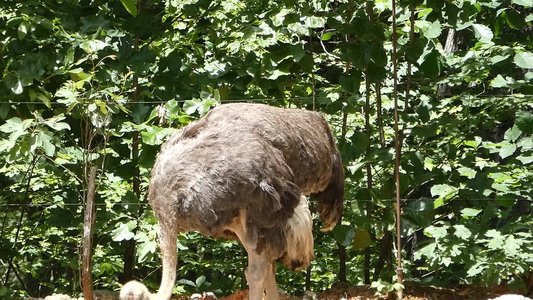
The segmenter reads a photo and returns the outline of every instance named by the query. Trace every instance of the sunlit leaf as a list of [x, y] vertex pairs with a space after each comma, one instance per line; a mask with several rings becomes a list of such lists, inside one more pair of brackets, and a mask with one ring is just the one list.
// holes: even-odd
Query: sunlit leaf
[[20, 131], [24, 130], [21, 119], [17, 117], [13, 117], [13, 118], [8, 119], [4, 124], [0, 126], [0, 131], [6, 133], [10, 133], [16, 131]]
[[472, 235], [472, 233], [466, 226], [462, 225], [455, 225], [453, 226], [454, 230], [454, 235], [460, 238], [465, 240], [469, 239]]
[[[153, 253], [155, 253], [157, 249], [157, 241], [153, 240], [151, 241], [145, 241], [139, 244], [138, 253], [138, 258], [137, 258], [139, 262], [143, 262], [148, 254]], [[121, 238], [124, 240], [128, 240], [132, 238], [130, 234], [128, 233], [122, 234], [124, 235], [118, 237], [119, 239]]]
[[510, 144], [502, 146], [499, 152], [500, 157], [503, 159], [504, 159], [514, 154], [517, 149], [517, 148], [516, 144]]
[[513, 61], [518, 67], [526, 69], [533, 69], [533, 53], [531, 52], [518, 52], [520, 53], [516, 53], [516, 54]]
[[492, 230], [488, 230], [484, 235], [491, 239], [489, 239], [487, 245], [489, 249], [502, 249], [504, 244], [505, 238], [500, 232], [494, 229], [490, 229]]
[[478, 209], [469, 208], [465, 208], [461, 210], [461, 214], [463, 218], [468, 218], [477, 216], [482, 210]]
[[470, 179], [473, 179], [475, 176], [477, 172], [473, 169], [467, 167], [461, 166], [463, 167], [459, 167], [457, 170], [461, 176], [464, 176]]
[[431, 189], [431, 196], [435, 196], [439, 197], [434, 201], [435, 209], [443, 205], [444, 205], [445, 201], [447, 201], [454, 197], [457, 193], [457, 188], [451, 186], [446, 184], [437, 184], [439, 185], [434, 185]]
[[105, 42], [100, 40], [89, 40], [82, 43], [81, 48], [86, 52], [90, 54], [91, 53], [95, 53], [103, 49], [109, 45]]
[[440, 21], [436, 20], [438, 21], [433, 22], [429, 25], [424, 33], [424, 36], [429, 39], [437, 38], [441, 35], [442, 31]]
[[112, 237], [113, 241], [117, 241], [117, 242], [125, 240], [129, 240], [133, 238], [135, 236], [133, 232], [133, 231], [137, 226], [137, 222], [132, 220], [126, 223], [120, 223], [119, 226], [112, 231]]
[[503, 244], [503, 249], [506, 254], [506, 255], [513, 256], [517, 256], [520, 254], [521, 246], [522, 246], [524, 242], [520, 239], [516, 239], [513, 235], [509, 235], [506, 239], [504, 245]]
[[524, 6], [525, 7], [532, 7], [533, 5], [533, 1], [531, 0], [512, 0], [512, 3]]
[[132, 16], [136, 17], [138, 13], [137, 8], [137, 0], [121, 0], [121, 2], [126, 9]]
[[472, 24], [472, 28], [474, 29], [474, 33], [477, 39], [482, 42], [489, 42], [493, 39], [493, 34], [491, 30], [488, 26], [481, 24]]
[[491, 79], [490, 86], [498, 88], [505, 87], [507, 87], [509, 83], [507, 81], [502, 75], [498, 74], [492, 81]]
[[424, 229], [424, 234], [429, 237], [437, 239], [440, 239], [444, 237], [448, 234], [448, 228], [444, 226], [433, 226], [433, 225]]
[[468, 277], [474, 277], [482, 273], [487, 267], [485, 263], [483, 262], [478, 262], [468, 269], [467, 273]]

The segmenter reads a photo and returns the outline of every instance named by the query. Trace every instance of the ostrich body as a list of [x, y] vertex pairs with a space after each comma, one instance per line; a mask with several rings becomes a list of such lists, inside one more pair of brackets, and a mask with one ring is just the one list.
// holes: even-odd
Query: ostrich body
[[163, 272], [161, 285], [157, 294], [150, 294], [144, 285], [135, 281], [127, 283], [121, 290], [121, 299], [169, 299], [176, 279], [177, 251], [177, 236], [179, 232], [197, 231], [207, 236], [238, 239], [248, 253], [248, 267], [245, 272], [249, 288], [249, 298], [253, 300], [262, 299], [265, 292], [267, 299], [278, 299], [274, 270], [275, 261], [279, 261], [291, 269], [305, 268], [313, 258], [312, 220], [305, 194], [317, 201], [317, 208], [324, 225], [322, 230], [331, 230], [341, 217], [344, 188], [344, 174], [339, 153], [327, 123], [320, 113], [302, 110], [277, 108], [259, 104], [226, 104], [215, 108], [202, 118], [178, 131], [163, 145], [152, 171], [149, 192], [149, 202], [159, 222]]

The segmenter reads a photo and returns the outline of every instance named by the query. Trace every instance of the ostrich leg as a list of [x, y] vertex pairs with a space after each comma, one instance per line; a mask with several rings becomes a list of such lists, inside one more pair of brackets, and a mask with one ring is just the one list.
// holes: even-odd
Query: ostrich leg
[[160, 218], [159, 220], [160, 232], [160, 247], [162, 255], [162, 280], [157, 295], [155, 299], [162, 300], [170, 299], [175, 282], [176, 277], [177, 259], [177, 226], [171, 222], [166, 222]]
[[249, 252], [247, 248], [248, 256], [248, 267], [245, 272], [245, 275], [248, 283], [249, 289], [249, 300], [259, 300], [263, 299], [263, 295], [265, 290], [264, 286], [267, 279], [267, 274], [270, 267], [270, 263], [266, 256], [258, 254], [253, 250]]
[[275, 276], [275, 269], [276, 271], [275, 261], [272, 261], [269, 265], [265, 285], [264, 283], [266, 294], [266, 298], [269, 300], [277, 300], [279, 299], [279, 295], [276, 283]]

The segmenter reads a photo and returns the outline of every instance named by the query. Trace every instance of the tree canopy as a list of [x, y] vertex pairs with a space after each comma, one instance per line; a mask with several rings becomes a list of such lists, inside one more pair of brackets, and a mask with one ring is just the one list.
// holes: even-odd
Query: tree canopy
[[[316, 231], [316, 259], [309, 271], [309, 285], [315, 290], [324, 290], [336, 282], [366, 283], [385, 290], [394, 288], [395, 214], [393, 95], [398, 91], [401, 140], [400, 182], [402, 219], [401, 233], [405, 280], [447, 286], [458, 284], [508, 284], [522, 290], [533, 266], [532, 206], [533, 192], [533, 2], [529, 0], [398, 0], [396, 18], [398, 83], [395, 90], [393, 69], [391, 0], [349, 1], [128, 0], [114, 1], [88, 0], [3, 0], [0, 5], [0, 297], [44, 296], [54, 292], [80, 294], [79, 257], [88, 166], [98, 166], [93, 277], [96, 288], [117, 289], [123, 281], [138, 277], [156, 288], [160, 279], [156, 222], [146, 200], [150, 170], [160, 146], [172, 132], [203, 115], [213, 106], [231, 102], [255, 102], [320, 111], [326, 115], [340, 147], [347, 176], [344, 221], [329, 235]], [[211, 290], [222, 296], [244, 286], [245, 251], [235, 242], [209, 240], [193, 233], [180, 236], [178, 294]], [[307, 274], [278, 270], [281, 287], [293, 294], [303, 293]]]

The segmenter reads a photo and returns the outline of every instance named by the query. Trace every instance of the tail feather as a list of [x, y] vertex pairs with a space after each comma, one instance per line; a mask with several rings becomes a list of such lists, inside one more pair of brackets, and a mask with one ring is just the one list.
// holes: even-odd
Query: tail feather
[[288, 220], [283, 229], [286, 242], [285, 252], [279, 261], [289, 268], [295, 270], [301, 270], [308, 266], [311, 261], [314, 257], [314, 244], [312, 232], [312, 217], [309, 209], [307, 200], [305, 196], [301, 196], [299, 203], [295, 209], [293, 215]]
[[332, 177], [329, 184], [326, 189], [318, 193], [311, 195], [311, 198], [318, 202], [318, 212], [323, 224], [321, 231], [331, 231], [339, 221], [342, 215], [344, 195], [344, 180], [345, 176], [343, 167], [339, 156], [338, 155], [332, 169]]

